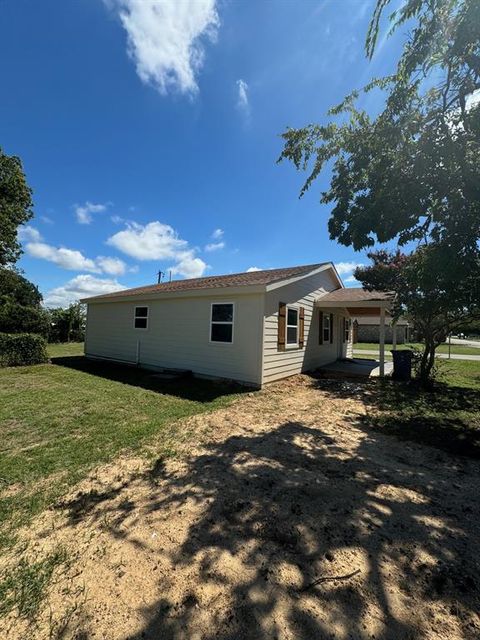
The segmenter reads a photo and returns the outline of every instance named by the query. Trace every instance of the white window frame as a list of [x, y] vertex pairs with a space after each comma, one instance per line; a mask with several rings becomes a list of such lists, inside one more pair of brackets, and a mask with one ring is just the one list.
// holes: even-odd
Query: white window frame
[[344, 317], [344, 341], [345, 343], [349, 343], [350, 339], [350, 319], [346, 317]]
[[[209, 343], [216, 345], [231, 346], [234, 342], [235, 320], [236, 309], [235, 306], [235, 302], [231, 301], [216, 301], [211, 303], [210, 313], [209, 332]], [[212, 340], [212, 324], [224, 324], [232, 326], [232, 338], [230, 342], [222, 341]], [[213, 321], [213, 305], [232, 305], [232, 321]]]
[[[290, 305], [286, 305], [285, 329], [285, 349], [298, 348], [299, 346], [299, 329], [300, 311], [298, 306]], [[297, 325], [288, 325], [288, 313], [289, 309], [296, 311], [297, 317]], [[288, 330], [289, 326], [290, 328], [295, 327], [296, 329], [296, 343], [288, 343]]]
[[[329, 344], [331, 341], [331, 334], [332, 326], [331, 317], [329, 313], [324, 313], [323, 316], [322, 336], [322, 340], [323, 344]], [[328, 335], [326, 339], [325, 335], [325, 330], [328, 329]], [[329, 321], [328, 322], [328, 327], [325, 327], [325, 320]]]
[[[134, 307], [134, 311], [133, 328], [137, 331], [147, 331], [149, 326], [149, 306], [147, 305], [135, 305]], [[146, 327], [137, 327], [135, 326], [135, 322], [137, 319], [137, 309], [139, 308], [146, 308], [147, 310], [147, 315], [145, 316], [138, 316], [138, 319], [146, 319]]]

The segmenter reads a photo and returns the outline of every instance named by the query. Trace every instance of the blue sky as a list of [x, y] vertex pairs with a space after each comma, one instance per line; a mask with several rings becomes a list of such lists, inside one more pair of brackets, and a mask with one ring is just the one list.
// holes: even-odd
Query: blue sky
[[[330, 260], [339, 264], [347, 284], [354, 264], [365, 262], [366, 256], [329, 240], [327, 231], [328, 208], [319, 205], [320, 191], [329, 184], [326, 173], [301, 201], [297, 196], [304, 177], [288, 164], [275, 164], [282, 147], [279, 135], [287, 127], [322, 121], [328, 108], [373, 77], [389, 72], [398, 55], [399, 39], [383, 39], [373, 61], [365, 60], [363, 43], [374, 0], [259, 1], [225, 0], [4, 0], [0, 3], [0, 75], [3, 84], [0, 105], [0, 144], [6, 153], [20, 156], [34, 193], [35, 217], [22, 232], [25, 253], [19, 264], [28, 278], [38, 284], [48, 305], [62, 305], [84, 296], [154, 282], [158, 271], [172, 271], [175, 278], [313, 263]], [[372, 111], [380, 107], [373, 95], [365, 106]]]

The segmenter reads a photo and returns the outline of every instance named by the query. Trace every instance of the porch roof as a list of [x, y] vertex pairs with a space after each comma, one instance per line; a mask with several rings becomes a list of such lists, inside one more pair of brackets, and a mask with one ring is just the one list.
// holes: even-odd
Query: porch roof
[[349, 313], [353, 315], [377, 315], [381, 309], [388, 309], [391, 305], [394, 299], [394, 294], [390, 292], [376, 291], [368, 291], [362, 288], [355, 288], [342, 288], [329, 292], [315, 301], [316, 307], [339, 308], [343, 308], [348, 309]]

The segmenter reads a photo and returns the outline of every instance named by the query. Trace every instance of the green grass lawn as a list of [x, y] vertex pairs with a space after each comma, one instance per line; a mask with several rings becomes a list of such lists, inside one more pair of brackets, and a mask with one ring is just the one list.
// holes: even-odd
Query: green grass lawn
[[460, 454], [480, 459], [480, 364], [474, 361], [440, 360], [438, 366], [438, 381], [433, 391], [420, 391], [413, 384], [397, 383], [386, 380], [373, 388], [367, 403], [368, 409], [366, 421], [369, 425], [401, 438], [433, 446], [452, 454]]
[[69, 356], [79, 356], [83, 355], [84, 351], [84, 343], [77, 343], [73, 342], [71, 343], [49, 344], [47, 346], [47, 351], [50, 358]]
[[10, 544], [16, 527], [28, 522], [30, 517], [49, 505], [94, 466], [112, 459], [121, 452], [145, 450], [149, 440], [155, 439], [158, 456], [175, 453], [175, 444], [186, 437], [178, 425], [179, 419], [227, 405], [241, 389], [224, 384], [194, 379], [163, 381], [152, 376], [151, 372], [123, 366], [89, 361], [82, 357], [83, 344], [50, 345], [51, 364], [0, 369], [0, 544]]
[[[451, 353], [459, 355], [476, 355], [480, 356], [480, 348], [463, 346], [464, 345], [455, 345], [451, 344]], [[352, 346], [354, 350], [373, 350], [378, 351], [379, 347], [378, 343], [356, 343]], [[397, 349], [405, 349], [410, 348], [423, 349], [423, 345], [420, 343], [409, 343], [407, 344], [401, 344], [397, 345]], [[448, 353], [448, 344], [444, 343], [437, 348], [438, 353]], [[385, 345], [386, 352], [388, 355], [392, 345], [390, 344]]]

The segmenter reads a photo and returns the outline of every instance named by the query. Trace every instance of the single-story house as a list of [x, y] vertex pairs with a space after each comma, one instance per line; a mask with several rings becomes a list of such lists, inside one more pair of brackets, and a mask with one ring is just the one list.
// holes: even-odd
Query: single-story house
[[390, 299], [383, 293], [345, 288], [333, 264], [327, 263], [173, 281], [130, 289], [83, 299], [87, 306], [85, 353], [86, 357], [127, 363], [155, 370], [176, 369], [192, 371], [195, 375], [235, 380], [255, 387], [352, 356], [351, 315], [357, 309], [362, 313], [380, 313], [383, 318]]
[[[368, 343], [380, 343], [380, 318], [377, 316], [352, 316], [353, 338], [353, 342]], [[409, 331], [409, 323], [404, 317], [400, 317], [394, 324], [392, 318], [386, 313], [385, 342], [391, 344], [404, 344], [410, 340]]]

